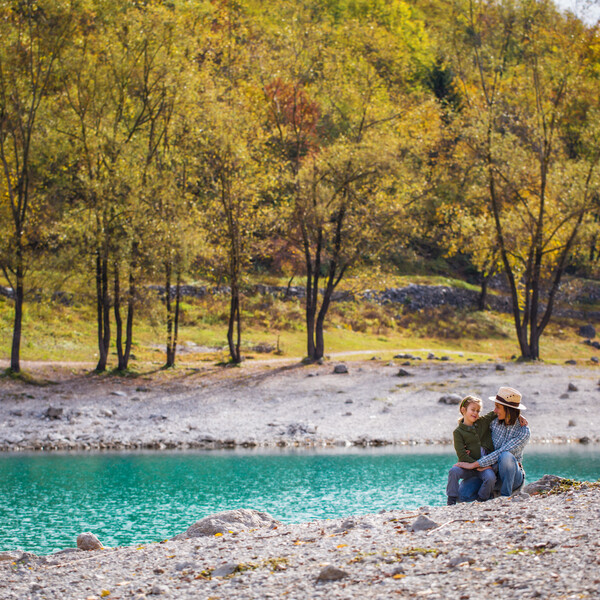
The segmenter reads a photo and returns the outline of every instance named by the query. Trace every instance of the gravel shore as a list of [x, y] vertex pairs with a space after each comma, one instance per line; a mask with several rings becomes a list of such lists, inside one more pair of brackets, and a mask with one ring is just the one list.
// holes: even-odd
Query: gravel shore
[[6, 600], [41, 599], [188, 599], [309, 598], [344, 599], [355, 598], [384, 599], [392, 597], [466, 600], [470, 598], [598, 598], [600, 594], [600, 490], [597, 483], [553, 495], [524, 495], [450, 507], [422, 508], [417, 511], [387, 511], [373, 515], [289, 525], [272, 522], [264, 515], [265, 526], [246, 529], [231, 521], [224, 533], [204, 531], [204, 536], [173, 540], [136, 547], [67, 551], [45, 557], [0, 552], [0, 596]]

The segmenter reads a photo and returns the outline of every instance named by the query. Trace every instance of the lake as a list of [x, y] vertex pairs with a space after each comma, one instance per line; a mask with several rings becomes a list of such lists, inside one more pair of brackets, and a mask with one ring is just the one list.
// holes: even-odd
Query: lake
[[[19, 549], [44, 554], [75, 545], [78, 533], [92, 530], [107, 547], [160, 541], [183, 531], [200, 518], [220, 511], [237, 508], [251, 508], [266, 512], [284, 522], [297, 522], [377, 512], [382, 509], [415, 509], [421, 505], [445, 505], [445, 486], [448, 469], [455, 463], [452, 448], [409, 448], [261, 451], [234, 451], [149, 453], [45, 453], [0, 455], [0, 550]], [[529, 483], [548, 473], [593, 482], [600, 478], [600, 449], [593, 446], [534, 446], [527, 449], [524, 462]]]

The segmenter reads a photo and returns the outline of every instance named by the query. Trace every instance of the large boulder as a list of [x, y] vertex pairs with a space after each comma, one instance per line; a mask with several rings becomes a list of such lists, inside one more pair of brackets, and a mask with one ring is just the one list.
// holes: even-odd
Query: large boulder
[[103, 546], [97, 537], [93, 533], [89, 532], [84, 532], [77, 537], [77, 547], [81, 550], [87, 551], [98, 550], [103, 548]]
[[580, 327], [578, 332], [579, 336], [590, 339], [592, 339], [596, 336], [596, 332], [594, 327], [590, 324], [588, 324]]
[[546, 474], [540, 479], [525, 486], [522, 491], [531, 495], [549, 491], [560, 486], [568, 480], [555, 475]]
[[438, 400], [438, 403], [450, 405], [459, 405], [462, 401], [462, 397], [457, 394], [452, 393], [441, 396]]
[[236, 509], [215, 514], [204, 518], [189, 527], [185, 532], [174, 537], [175, 540], [207, 536], [213, 536], [216, 534], [225, 534], [231, 531], [236, 532], [250, 529], [265, 528], [273, 528], [279, 525], [279, 521], [276, 520], [268, 514], [251, 509]]

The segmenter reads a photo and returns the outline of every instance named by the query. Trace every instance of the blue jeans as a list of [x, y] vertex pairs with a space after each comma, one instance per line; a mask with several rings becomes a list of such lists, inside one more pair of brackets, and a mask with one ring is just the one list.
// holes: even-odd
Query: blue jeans
[[[521, 486], [524, 480], [524, 473], [514, 456], [509, 452], [503, 452], [499, 456], [497, 465], [494, 465], [494, 470], [497, 470], [498, 477], [500, 481], [500, 494], [503, 496], [510, 496], [514, 490]], [[469, 502], [473, 501], [477, 498], [479, 489], [481, 485], [480, 479], [472, 478], [462, 482], [459, 488], [459, 502]]]
[[455, 466], [450, 469], [448, 476], [448, 482], [446, 492], [447, 496], [451, 498], [459, 498], [459, 483], [462, 478], [463, 481], [473, 480], [478, 483], [475, 492], [475, 496], [480, 500], [486, 500], [490, 498], [493, 489], [496, 481], [496, 473], [491, 469], [487, 469], [483, 471], [479, 471], [476, 469], [465, 469]]

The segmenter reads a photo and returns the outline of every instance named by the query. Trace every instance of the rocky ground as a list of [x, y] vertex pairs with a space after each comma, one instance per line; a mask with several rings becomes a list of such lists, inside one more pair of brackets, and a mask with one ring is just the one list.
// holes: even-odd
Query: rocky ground
[[13, 552], [0, 553], [0, 596], [5, 600], [42, 599], [178, 599], [316, 598], [333, 599], [399, 597], [462, 600], [473, 598], [598, 598], [600, 594], [600, 485], [587, 483], [578, 490], [567, 488], [555, 495], [521, 495], [454, 507], [423, 507], [416, 512], [388, 511], [373, 515], [291, 525], [280, 524], [263, 513], [237, 510], [204, 519], [175, 539], [144, 546], [90, 550], [74, 549], [43, 557]]
[[[350, 598], [416, 597], [465, 600], [493, 595], [498, 598], [600, 598], [600, 485], [588, 484], [553, 495], [522, 495], [455, 507], [426, 507], [410, 512], [398, 510], [371, 515], [290, 525], [251, 512], [208, 519], [172, 540], [137, 547], [74, 549], [43, 557], [17, 552], [0, 552], [0, 599], [143, 599]], [[449, 443], [458, 414], [455, 400], [468, 393], [483, 396], [485, 409], [494, 406], [487, 399], [503, 384], [521, 389], [532, 432], [532, 443], [600, 443], [600, 391], [597, 367], [580, 365], [474, 364], [460, 361], [460, 357], [417, 359], [404, 356], [390, 363], [376, 360], [312, 366], [293, 364], [245, 364], [241, 369], [182, 369], [175, 375], [151, 373], [135, 378], [92, 376], [81, 370], [38, 370], [37, 376], [53, 380], [51, 385], [37, 386], [4, 378], [0, 382], [0, 447], [5, 451], [117, 448], [204, 448], [245, 446], [426, 444]]]
[[371, 360], [308, 366], [297, 363], [246, 363], [240, 368], [207, 367], [203, 370], [182, 368], [174, 374], [148, 373], [135, 378], [91, 375], [82, 369], [74, 372], [64, 370], [39, 373], [55, 383], [40, 387], [5, 378], [0, 379], [0, 451], [72, 449], [196, 448], [313, 445], [342, 445], [425, 444], [449, 443], [458, 417], [456, 402], [467, 393], [484, 398], [484, 411], [494, 408], [489, 400], [503, 384], [520, 389], [531, 426], [533, 443], [600, 442], [600, 391], [598, 366], [589, 365], [505, 364], [460, 362], [460, 356], [428, 358], [421, 352], [421, 361], [407, 355], [390, 362]]

